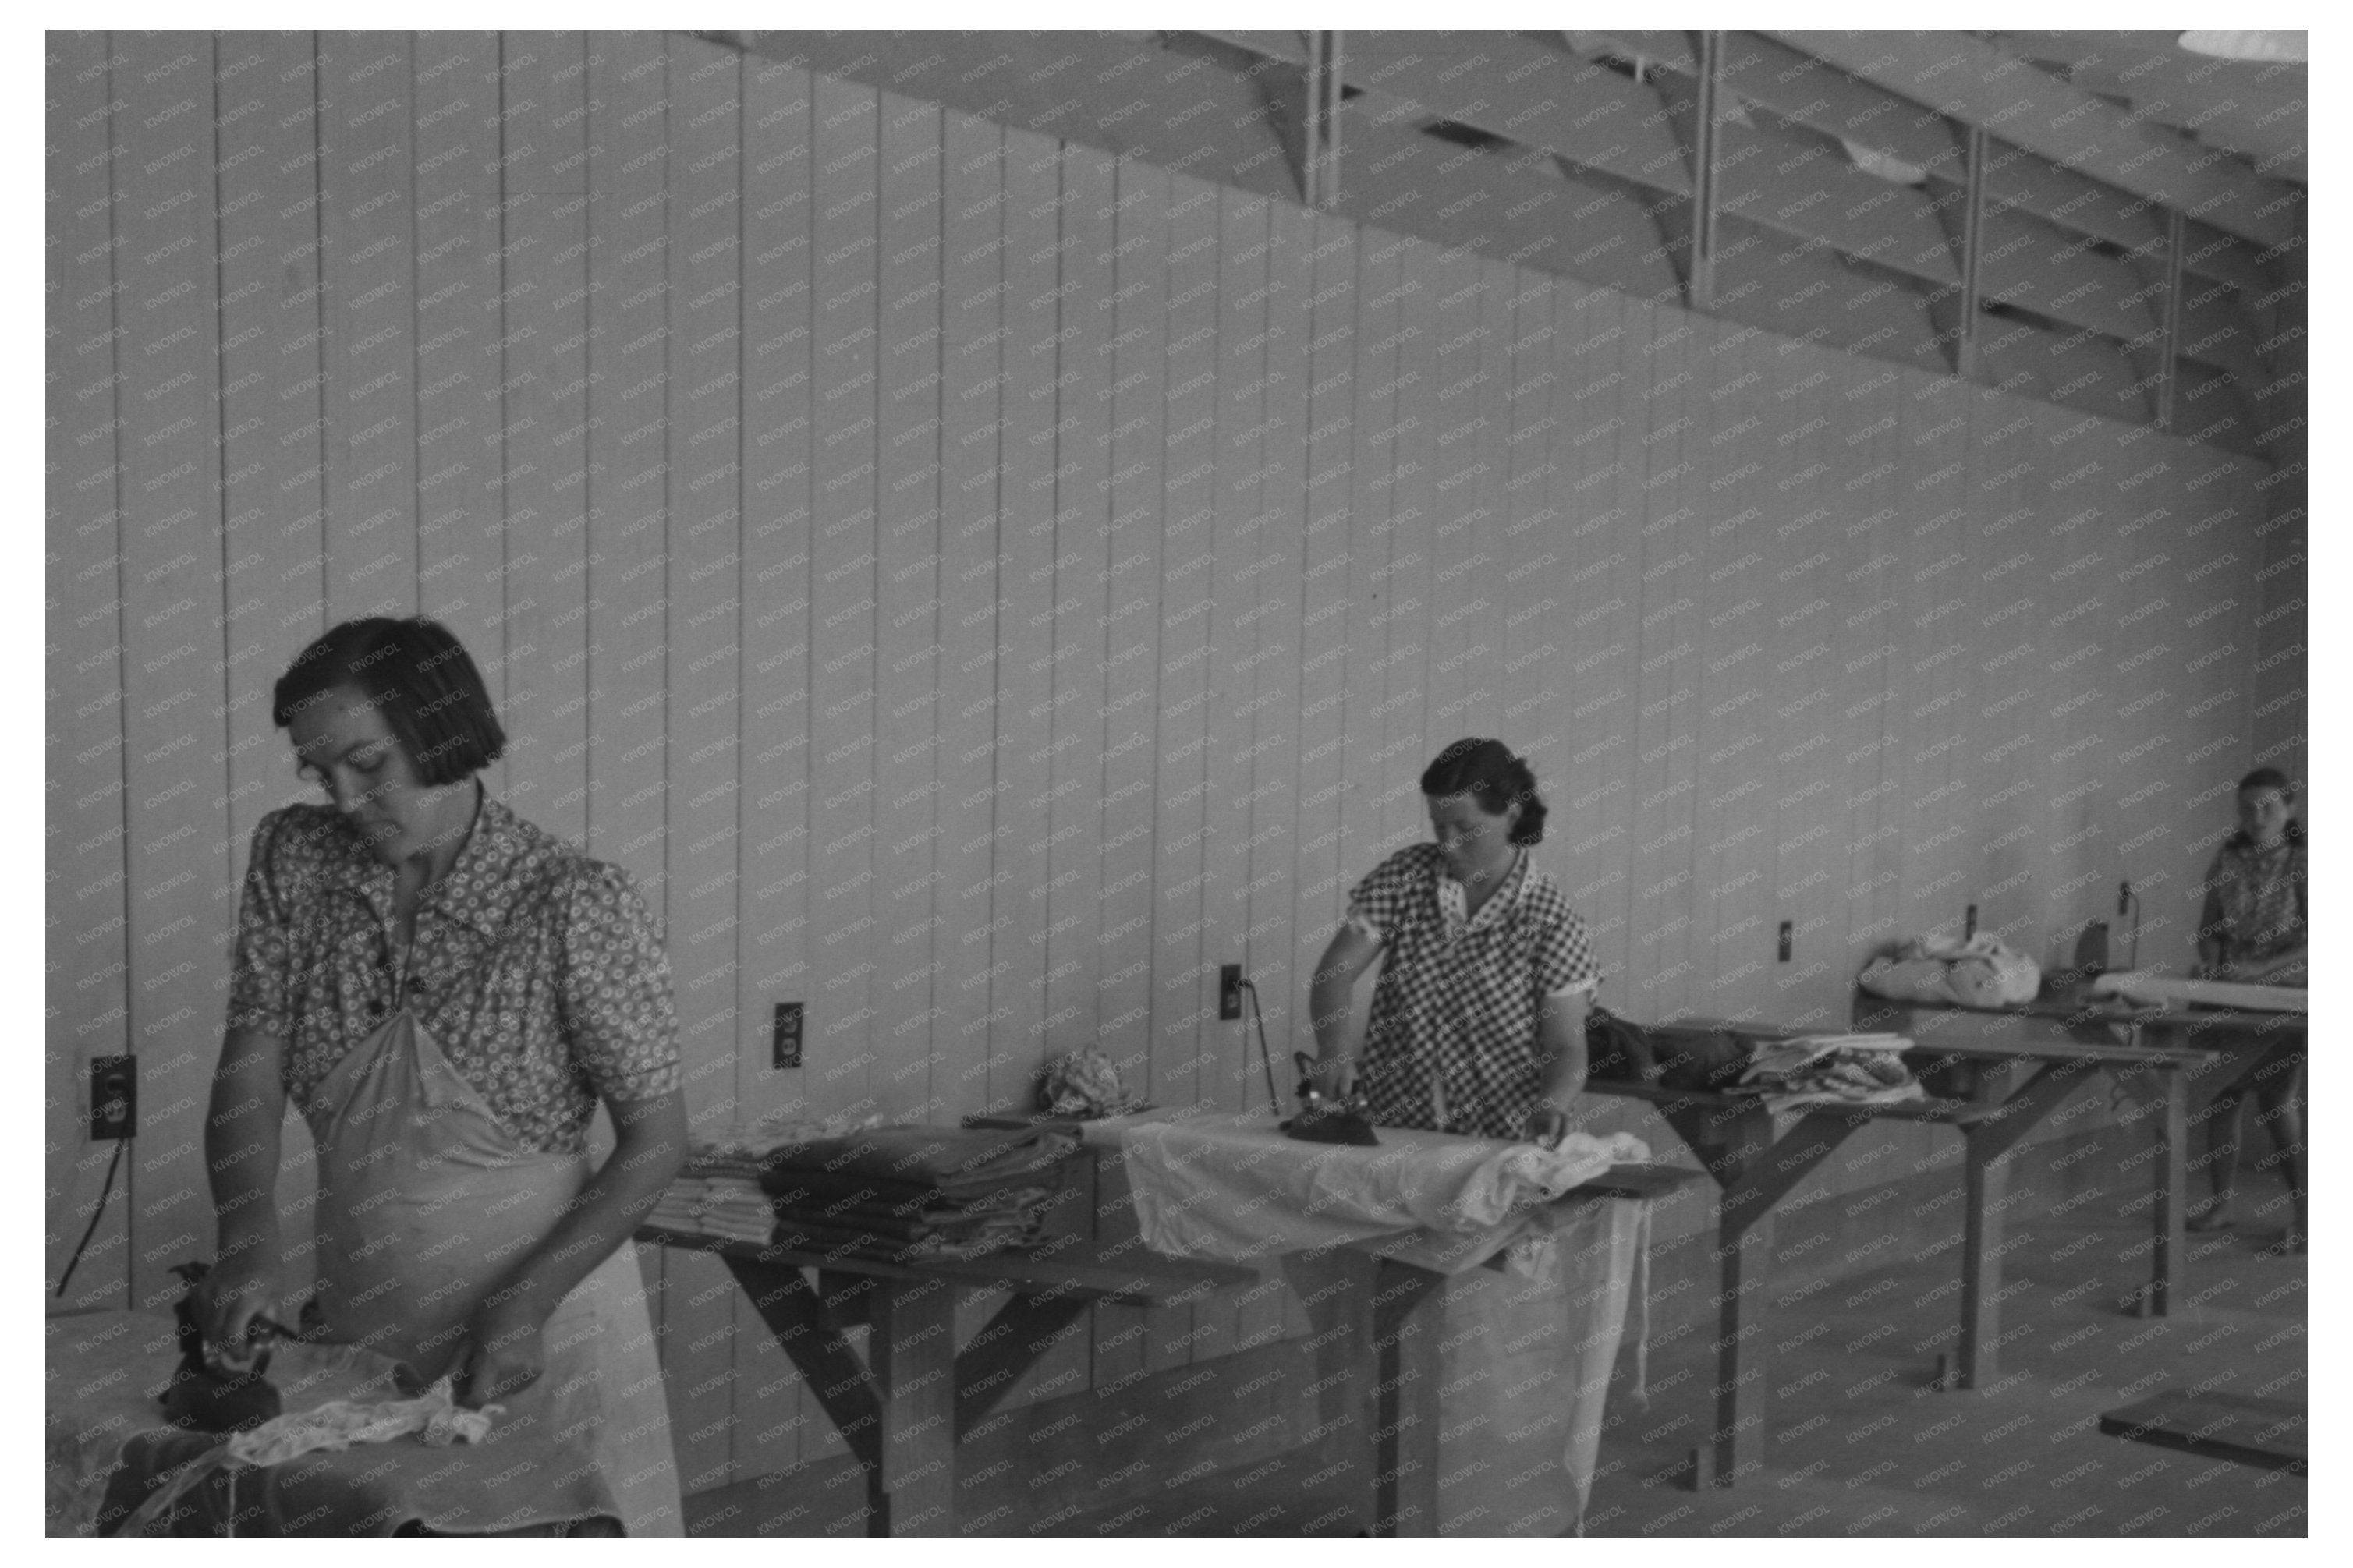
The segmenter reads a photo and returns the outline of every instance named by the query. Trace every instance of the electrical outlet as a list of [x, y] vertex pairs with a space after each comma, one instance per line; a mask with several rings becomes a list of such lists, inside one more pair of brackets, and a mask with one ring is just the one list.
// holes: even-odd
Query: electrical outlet
[[1973, 938], [1976, 932], [1978, 920], [1978, 906], [1972, 903], [1966, 906], [1963, 937], [1965, 941]]
[[772, 1067], [778, 1071], [801, 1068], [804, 1022], [804, 1005], [797, 1002], [776, 1004], [774, 1017]]
[[1793, 958], [1794, 923], [1786, 920], [1779, 922], [1778, 937], [1778, 960], [1786, 963]]
[[1241, 986], [1242, 981], [1242, 965], [1238, 963], [1220, 965], [1219, 1016], [1222, 1020], [1239, 1020], [1242, 1016]]
[[136, 1124], [136, 1058], [128, 1054], [91, 1057], [90, 1066], [90, 1136], [92, 1141], [121, 1140], [134, 1136]]

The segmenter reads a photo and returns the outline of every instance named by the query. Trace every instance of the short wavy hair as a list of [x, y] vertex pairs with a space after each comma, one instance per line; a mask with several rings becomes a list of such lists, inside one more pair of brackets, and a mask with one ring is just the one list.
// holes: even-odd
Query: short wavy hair
[[376, 707], [424, 784], [443, 786], [463, 781], [503, 754], [507, 742], [477, 666], [457, 637], [439, 623], [422, 616], [397, 618], [374, 616], [342, 622], [307, 646], [275, 684], [272, 715], [275, 725], [288, 728], [296, 715], [340, 688], [356, 688]]
[[1514, 845], [1531, 846], [1541, 843], [1547, 809], [1536, 792], [1535, 779], [1529, 766], [1500, 740], [1469, 738], [1449, 744], [1427, 768], [1419, 780], [1421, 792], [1434, 797], [1468, 794], [1490, 815], [1500, 815], [1515, 802], [1522, 807], [1509, 837]]

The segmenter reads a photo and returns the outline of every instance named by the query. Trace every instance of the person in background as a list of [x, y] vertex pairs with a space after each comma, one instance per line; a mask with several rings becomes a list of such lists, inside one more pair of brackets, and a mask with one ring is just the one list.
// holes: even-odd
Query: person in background
[[[1600, 974], [1584, 923], [1552, 878], [1534, 865], [1528, 850], [1542, 840], [1546, 811], [1530, 768], [1499, 740], [1467, 739], [1445, 747], [1421, 776], [1434, 841], [1408, 846], [1385, 858], [1352, 892], [1349, 914], [1314, 972], [1310, 997], [1319, 1086], [1331, 1096], [1363, 1090], [1375, 1124], [1558, 1143], [1586, 1076], [1585, 1018]], [[1382, 959], [1368, 1013], [1357, 1006], [1356, 982]]]
[[[254, 835], [236, 936], [227, 1035], [212, 1089], [206, 1140], [219, 1256], [196, 1300], [206, 1339], [234, 1354], [284, 1294], [277, 1197], [282, 1120], [290, 1100], [318, 1147], [317, 1294], [303, 1309], [304, 1327], [332, 1342], [363, 1343], [404, 1364], [419, 1387], [448, 1374], [461, 1404], [503, 1403], [507, 1420], [544, 1419], [550, 1432], [584, 1431], [628, 1534], [683, 1534], [661, 1378], [630, 1236], [684, 1161], [686, 1134], [669, 965], [650, 914], [624, 873], [579, 853], [491, 798], [478, 775], [506, 746], [477, 667], [453, 635], [432, 620], [373, 618], [338, 624], [306, 648], [275, 686], [273, 721], [289, 731], [300, 772], [329, 798], [269, 813]], [[611, 1112], [616, 1147], [592, 1169], [586, 1140], [599, 1101]]]
[[[2282, 772], [2264, 766], [2244, 775], [2236, 791], [2239, 830], [2220, 846], [2205, 877], [2205, 900], [2197, 933], [2198, 977], [2235, 983], [2301, 986], [2306, 984], [2306, 851], [2294, 787]], [[2302, 1252], [2306, 1245], [2306, 1192], [2301, 1111], [2305, 1046], [2301, 1037], [2264, 1050], [2217, 1094], [2206, 1110], [2209, 1173], [2213, 1197], [2189, 1223], [2191, 1229], [2215, 1231], [2232, 1226], [2246, 1099], [2251, 1093], [2262, 1107], [2293, 1202], [2293, 1221], [2275, 1245], [2281, 1251]]]

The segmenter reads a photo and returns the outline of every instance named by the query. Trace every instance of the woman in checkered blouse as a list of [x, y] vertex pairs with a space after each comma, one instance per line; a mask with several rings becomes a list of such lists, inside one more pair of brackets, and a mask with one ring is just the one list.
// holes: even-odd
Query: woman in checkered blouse
[[[1316, 968], [1310, 994], [1321, 1086], [1332, 1095], [1362, 1089], [1377, 1124], [1557, 1143], [1587, 1073], [1584, 1018], [1600, 974], [1584, 923], [1552, 878], [1534, 865], [1527, 850], [1541, 840], [1546, 812], [1530, 769], [1499, 740], [1469, 738], [1446, 747], [1421, 777], [1435, 842], [1410, 845], [1384, 859], [1353, 891], [1348, 917]], [[1356, 983], [1385, 954], [1368, 1013], [1356, 1005]]]

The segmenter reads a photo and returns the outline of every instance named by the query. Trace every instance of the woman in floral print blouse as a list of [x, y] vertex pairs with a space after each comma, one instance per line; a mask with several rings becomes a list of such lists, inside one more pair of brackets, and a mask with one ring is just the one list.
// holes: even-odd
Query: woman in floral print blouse
[[[275, 1200], [285, 1109], [301, 1111], [319, 1149], [317, 1290], [303, 1316], [328, 1339], [364, 1343], [404, 1363], [420, 1385], [448, 1375], [461, 1402], [546, 1415], [549, 1431], [585, 1431], [628, 1534], [681, 1534], [675, 1469], [631, 1234], [682, 1163], [686, 1135], [669, 967], [651, 916], [627, 877], [523, 821], [488, 794], [478, 775], [506, 746], [480, 676], [461, 644], [434, 621], [377, 617], [339, 624], [304, 650], [275, 687], [273, 719], [289, 731], [300, 770], [329, 800], [270, 812], [255, 832], [239, 911], [226, 1039], [214, 1083], [206, 1144], [218, 1225], [218, 1257], [202, 1303], [207, 1338], [235, 1352], [287, 1287]], [[600, 1100], [613, 1116], [615, 1149], [592, 1168], [586, 1137]]]

